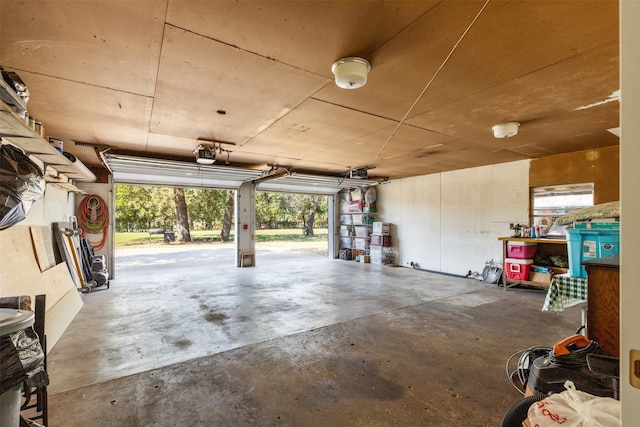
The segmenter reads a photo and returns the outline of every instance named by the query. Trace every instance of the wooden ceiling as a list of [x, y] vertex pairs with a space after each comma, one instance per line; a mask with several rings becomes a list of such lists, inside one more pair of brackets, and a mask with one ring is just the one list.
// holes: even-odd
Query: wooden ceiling
[[[135, 153], [150, 157], [191, 160], [199, 138], [232, 142], [231, 164], [265, 169], [274, 164], [302, 171], [342, 176], [351, 168], [370, 167], [369, 177], [401, 178], [619, 144], [618, 138], [606, 130], [619, 127], [619, 50], [618, 1], [433, 1], [192, 1], [188, 0], [28, 1], [3, 0], [0, 4], [0, 65], [17, 72], [30, 89], [29, 113], [43, 122], [47, 134], [64, 140], [64, 148], [88, 164], [100, 164], [94, 149], [74, 142], [112, 146], [112, 153]], [[339, 89], [332, 80], [331, 63], [345, 56], [362, 56], [373, 65], [366, 86], [355, 90]], [[520, 122], [519, 134], [509, 139], [494, 139], [491, 126], [508, 121]]]

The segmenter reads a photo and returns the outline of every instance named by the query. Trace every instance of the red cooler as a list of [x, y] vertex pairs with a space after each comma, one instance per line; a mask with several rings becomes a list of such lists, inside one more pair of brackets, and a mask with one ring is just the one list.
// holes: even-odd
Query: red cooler
[[528, 280], [529, 275], [531, 267], [533, 263], [533, 259], [505, 258], [506, 269], [505, 270], [507, 278], [511, 279], [520, 280]]

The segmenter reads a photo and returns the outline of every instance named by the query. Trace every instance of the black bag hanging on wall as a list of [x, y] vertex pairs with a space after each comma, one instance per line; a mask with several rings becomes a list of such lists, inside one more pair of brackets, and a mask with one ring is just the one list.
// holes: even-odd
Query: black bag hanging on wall
[[43, 195], [46, 185], [42, 171], [39, 166], [29, 159], [27, 155], [17, 148], [3, 143], [0, 147], [0, 230], [8, 228], [25, 219], [33, 203]]

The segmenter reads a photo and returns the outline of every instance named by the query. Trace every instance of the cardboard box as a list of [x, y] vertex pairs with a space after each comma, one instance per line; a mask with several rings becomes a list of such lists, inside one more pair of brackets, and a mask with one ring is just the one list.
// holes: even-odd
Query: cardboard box
[[568, 268], [555, 267], [551, 267], [553, 271], [554, 275], [565, 274], [566, 274], [570, 271], [569, 270]]
[[545, 283], [549, 284], [551, 281], [554, 275], [553, 273], [530, 272], [529, 275], [529, 281], [544, 283]]

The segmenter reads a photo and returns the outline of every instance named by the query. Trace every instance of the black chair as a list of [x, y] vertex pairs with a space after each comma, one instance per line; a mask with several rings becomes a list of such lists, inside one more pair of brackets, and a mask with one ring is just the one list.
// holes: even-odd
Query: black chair
[[[31, 387], [25, 382], [23, 385], [23, 396], [25, 400], [21, 407], [21, 411], [35, 410], [35, 414], [27, 419], [34, 421], [38, 420], [43, 426], [48, 426], [48, 393], [47, 389], [48, 383], [48, 378], [45, 383], [37, 387]], [[35, 300], [34, 315], [35, 313], [34, 329], [37, 334], [44, 353], [44, 371], [47, 372], [47, 351], [45, 329], [46, 295], [37, 295]], [[29, 424], [25, 418], [21, 416], [21, 427], [29, 427]], [[31, 403], [32, 396], [35, 396], [35, 402]]]

